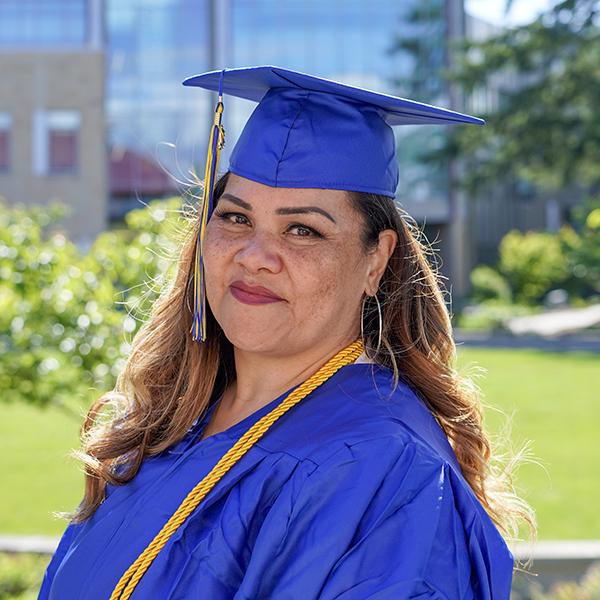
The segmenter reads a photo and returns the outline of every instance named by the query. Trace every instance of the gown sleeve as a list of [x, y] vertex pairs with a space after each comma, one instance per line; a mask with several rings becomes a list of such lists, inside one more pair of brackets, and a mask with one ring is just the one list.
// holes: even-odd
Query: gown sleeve
[[64, 531], [57, 547], [45, 571], [38, 597], [38, 600], [46, 600], [50, 594], [50, 589], [57, 569], [68, 550], [69, 550], [74, 533], [77, 526], [74, 524], [69, 524]]
[[[255, 544], [245, 579], [235, 600], [254, 598], [317, 598], [321, 600], [410, 599], [454, 600], [485, 599], [501, 600], [509, 598], [513, 562], [501, 554], [505, 546], [497, 544], [498, 556], [491, 556], [477, 516], [471, 515], [468, 531], [456, 505], [469, 501], [465, 492], [459, 500], [455, 494], [457, 486], [465, 486], [444, 460], [409, 437], [389, 436], [347, 445], [317, 467], [297, 486], [291, 486], [282, 492], [267, 515]], [[493, 582], [486, 570], [496, 558], [503, 566], [502, 574], [498, 566]]]

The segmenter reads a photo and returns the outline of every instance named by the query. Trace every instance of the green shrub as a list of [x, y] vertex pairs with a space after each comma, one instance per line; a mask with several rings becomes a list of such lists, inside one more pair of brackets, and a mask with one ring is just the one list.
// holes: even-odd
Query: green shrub
[[562, 582], [554, 585], [548, 593], [546, 594], [533, 591], [532, 596], [532, 600], [600, 600], [600, 562], [592, 564], [579, 583], [575, 582]]
[[570, 225], [563, 226], [560, 231], [560, 240], [564, 254], [566, 255], [569, 275], [565, 287], [573, 296], [584, 297], [600, 294], [600, 206], [587, 210], [582, 207], [576, 220], [577, 231]]
[[16, 554], [0, 553], [0, 600], [36, 600], [46, 567], [50, 559], [50, 556], [43, 556], [32, 554]]
[[539, 304], [548, 291], [563, 284], [569, 276], [568, 262], [563, 250], [558, 236], [550, 233], [529, 231], [525, 233], [513, 230], [504, 236], [500, 244], [498, 270], [507, 280], [512, 290], [515, 302], [527, 305]]
[[479, 265], [473, 269], [470, 276], [472, 287], [470, 302], [481, 302], [496, 301], [504, 306], [513, 302], [517, 305], [534, 306], [541, 304], [548, 292], [557, 288], [566, 289], [571, 306], [585, 306], [594, 301], [600, 301], [600, 200], [584, 202], [574, 210], [574, 225], [563, 225], [557, 233], [528, 231], [523, 233], [514, 229], [504, 236], [499, 247], [499, 260], [496, 266]]
[[153, 201], [148, 207], [128, 214], [125, 228], [100, 234], [86, 255], [55, 229], [63, 214], [59, 207], [9, 207], [0, 203], [0, 375], [0, 401], [24, 401], [40, 405], [56, 404], [87, 403], [91, 397], [112, 388], [129, 349], [129, 343], [161, 287], [172, 263], [169, 256], [176, 249], [181, 200]]
[[512, 299], [512, 295], [510, 287], [506, 279], [499, 273], [491, 267], [486, 265], [481, 265], [472, 270], [470, 277], [473, 288], [472, 296], [475, 301], [498, 300], [505, 303], [510, 303]]

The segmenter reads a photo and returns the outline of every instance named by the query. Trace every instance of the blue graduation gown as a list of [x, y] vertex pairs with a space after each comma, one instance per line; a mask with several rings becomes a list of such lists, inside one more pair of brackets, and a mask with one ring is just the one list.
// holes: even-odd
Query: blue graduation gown
[[[376, 599], [500, 600], [509, 599], [514, 558], [501, 535], [462, 476], [451, 446], [432, 414], [405, 382], [389, 396], [393, 377], [387, 368], [358, 362], [346, 366], [277, 421], [209, 493], [158, 555], [132, 594], [132, 599], [186, 600], [190, 599], [225, 600], [294, 599], [353, 600]], [[215, 405], [193, 425], [183, 439], [159, 455], [146, 459], [136, 477], [125, 486], [108, 486], [106, 498], [88, 522], [68, 526], [47, 569], [39, 597], [43, 600], [106, 600], [123, 573], [151, 541], [185, 497], [251, 425], [281, 402], [290, 390], [229, 429], [197, 441]]]

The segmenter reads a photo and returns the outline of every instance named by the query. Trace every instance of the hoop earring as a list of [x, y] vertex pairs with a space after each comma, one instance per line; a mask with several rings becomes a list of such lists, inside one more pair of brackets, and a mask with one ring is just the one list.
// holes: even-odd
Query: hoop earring
[[376, 293], [374, 296], [365, 295], [362, 302], [361, 313], [361, 336], [366, 350], [367, 346], [366, 341], [364, 337], [364, 314], [365, 300], [368, 298], [375, 298], [377, 304], [379, 328], [378, 329], [378, 341], [377, 345], [375, 349], [375, 356], [379, 353], [381, 347], [382, 339], [382, 331], [383, 323], [381, 306], [378, 298]]

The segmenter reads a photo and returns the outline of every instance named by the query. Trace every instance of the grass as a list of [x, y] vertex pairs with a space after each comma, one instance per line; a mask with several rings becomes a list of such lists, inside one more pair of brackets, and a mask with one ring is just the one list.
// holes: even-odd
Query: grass
[[498, 433], [506, 422], [506, 415], [512, 418], [511, 440], [514, 451], [519, 449], [527, 440], [531, 440], [531, 450], [537, 463], [524, 463], [518, 471], [516, 486], [518, 493], [534, 507], [538, 519], [539, 539], [600, 539], [600, 521], [597, 515], [597, 499], [600, 495], [599, 465], [600, 461], [600, 446], [598, 439], [600, 420], [600, 396], [597, 391], [600, 380], [600, 356], [587, 352], [556, 353], [532, 350], [522, 350], [459, 348], [459, 364], [462, 373], [470, 362], [486, 369], [486, 376], [473, 379], [482, 391], [484, 404], [492, 406], [485, 411], [486, 426], [492, 434]]
[[[595, 503], [600, 496], [598, 425], [600, 421], [600, 398], [598, 392], [600, 377], [600, 356], [590, 353], [554, 353], [538, 351], [470, 348], [459, 347], [459, 366], [463, 374], [471, 373], [470, 366], [476, 365], [487, 370], [486, 375], [474, 377], [482, 391], [484, 402], [492, 407], [486, 410], [486, 424], [492, 433], [500, 431], [505, 419], [499, 411], [512, 416], [512, 445], [516, 450], [527, 440], [532, 440], [532, 450], [539, 464], [524, 464], [518, 472], [517, 489], [535, 508], [538, 518], [540, 539], [600, 539], [600, 524]], [[68, 449], [76, 446], [79, 423], [63, 413], [15, 404], [0, 406], [0, 451], [3, 457], [0, 474], [3, 492], [0, 496], [0, 533], [59, 535], [66, 523], [51, 516], [52, 511], [73, 510], [83, 494], [83, 478], [78, 464], [67, 456]]]
[[3, 492], [0, 496], [0, 533], [39, 534], [49, 535], [62, 533], [67, 523], [50, 515], [54, 511], [73, 510], [83, 494], [83, 476], [76, 462], [67, 457], [68, 450], [77, 445], [79, 425], [77, 420], [56, 409], [45, 410], [32, 406], [17, 404], [0, 404], [0, 452], [3, 458], [0, 469], [0, 478]]

